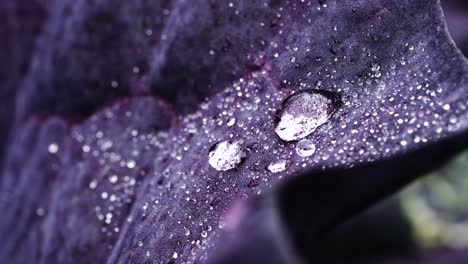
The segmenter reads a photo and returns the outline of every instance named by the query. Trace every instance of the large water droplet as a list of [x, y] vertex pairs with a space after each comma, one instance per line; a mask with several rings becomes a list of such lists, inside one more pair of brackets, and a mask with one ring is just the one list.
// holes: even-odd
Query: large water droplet
[[287, 98], [283, 103], [283, 108], [279, 111], [277, 125], [275, 129], [276, 134], [283, 140], [288, 141], [300, 140], [312, 133], [320, 126], [327, 122], [333, 113], [337, 110], [339, 103], [338, 97], [333, 93], [326, 91], [311, 90], [298, 93]]
[[300, 141], [299, 141], [296, 146], [296, 151], [299, 156], [303, 157], [307, 157], [312, 155], [315, 153], [316, 149], [315, 145], [309, 140], [305, 139], [304, 139]]
[[223, 141], [214, 145], [211, 149], [209, 153], [209, 164], [214, 168], [219, 171], [226, 171], [234, 168], [241, 162], [243, 157], [245, 157], [245, 153], [238, 142]]

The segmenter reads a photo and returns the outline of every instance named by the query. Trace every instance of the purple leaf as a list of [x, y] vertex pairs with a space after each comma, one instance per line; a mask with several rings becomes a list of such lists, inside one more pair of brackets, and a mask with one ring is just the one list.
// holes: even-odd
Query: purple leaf
[[13, 120], [12, 115], [14, 111], [14, 99], [22, 78], [28, 68], [31, 55], [37, 35], [40, 33], [45, 16], [45, 9], [47, 8], [36, 1], [26, 0], [18, 1], [7, 1], [0, 3], [0, 33], [1, 37], [0, 46], [0, 57], [2, 64], [0, 67], [0, 103], [2, 106], [0, 112], [0, 124], [2, 128], [0, 131], [0, 160], [3, 160], [3, 154], [11, 125]]
[[[466, 146], [468, 64], [447, 35], [438, 1], [237, 1], [222, 3], [180, 0], [164, 3], [93, 1], [59, 1], [53, 3], [47, 24], [16, 102], [17, 117], [14, 129], [17, 140], [11, 141], [2, 179], [2, 209], [11, 208], [0, 229], [8, 237], [0, 253], [0, 259], [16, 262], [34, 258], [44, 263], [73, 262], [143, 263], [148, 262], [214, 263], [274, 261], [278, 263], [291, 263], [302, 257], [313, 258], [304, 251], [319, 240], [321, 235], [354, 214], [401, 187], [422, 172], [432, 168]], [[48, 127], [66, 127], [61, 119], [42, 123], [34, 118], [38, 113], [82, 120], [67, 134], [54, 138]], [[176, 113], [190, 113], [171, 120], [171, 113], [160, 101], [138, 98], [103, 107], [113, 100], [150, 92], [173, 103]], [[127, 176], [134, 179], [134, 187], [123, 189], [114, 184]], [[61, 155], [53, 173], [41, 165], [54, 164], [58, 150]], [[266, 192], [258, 201], [244, 201]], [[35, 139], [36, 126], [44, 132]], [[28, 160], [24, 169], [17, 160]]]

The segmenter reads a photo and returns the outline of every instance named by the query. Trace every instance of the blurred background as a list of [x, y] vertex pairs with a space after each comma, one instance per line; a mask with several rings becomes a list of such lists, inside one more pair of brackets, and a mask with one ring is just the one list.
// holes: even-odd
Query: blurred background
[[[319, 263], [373, 263], [396, 264], [446, 264], [468, 263], [468, 151], [457, 157], [443, 168], [424, 176], [403, 190], [346, 223], [333, 232], [321, 246], [322, 255]], [[451, 36], [460, 50], [468, 58], [468, 0], [441, 0], [445, 16]]]
[[468, 0], [441, 0], [445, 16], [446, 21], [448, 25], [449, 30], [452, 37], [462, 52], [467, 56], [468, 52]]

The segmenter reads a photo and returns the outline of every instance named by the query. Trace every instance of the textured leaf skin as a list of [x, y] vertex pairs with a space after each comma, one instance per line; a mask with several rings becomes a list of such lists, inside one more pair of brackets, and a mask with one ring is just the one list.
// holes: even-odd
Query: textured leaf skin
[[[2, 208], [5, 212], [0, 232], [6, 236], [0, 257], [18, 263], [26, 263], [34, 255], [43, 263], [66, 263], [78, 261], [93, 262], [104, 262], [109, 253], [109, 245], [114, 244], [118, 237], [118, 229], [123, 226], [141, 180], [149, 173], [152, 157], [158, 153], [161, 143], [156, 136], [164, 137], [160, 132], [168, 129], [171, 123], [172, 114], [165, 104], [147, 96], [133, 99], [124, 100], [94, 115], [87, 121], [79, 125], [72, 126], [57, 118], [42, 120], [32, 119], [21, 128], [22, 132], [15, 140], [12, 152], [17, 153], [12, 159], [7, 161], [2, 186]], [[50, 144], [58, 145], [58, 153], [48, 151]], [[17, 163], [22, 155], [31, 159], [23, 161], [26, 166]], [[134, 169], [132, 163], [138, 166], [138, 170]], [[107, 193], [105, 200], [102, 193]]]
[[[307, 254], [309, 241], [317, 242], [323, 233], [411, 180], [429, 160], [436, 165], [466, 145], [468, 64], [447, 36], [437, 1], [284, 1], [233, 1], [233, 7], [210, 1], [94, 1], [52, 1], [49, 16], [16, 101], [16, 117], [2, 177], [1, 207], [7, 213], [0, 223], [1, 236], [7, 238], [0, 252], [0, 260], [18, 264], [33, 259], [40, 263], [208, 263], [222, 263], [236, 260], [248, 262], [293, 263], [302, 257], [313, 261], [314, 253]], [[293, 93], [307, 89], [327, 90], [340, 97], [342, 104], [329, 121], [307, 138], [317, 146], [315, 155], [304, 159], [295, 154], [295, 143], [285, 143], [275, 135], [275, 117], [284, 100]], [[208, 151], [221, 140], [239, 140], [248, 154], [237, 168], [224, 172], [215, 171], [208, 163]], [[114, 174], [135, 179], [135, 184], [124, 190], [108, 182]], [[287, 170], [277, 173], [269, 172], [267, 165], [281, 158], [288, 160]], [[59, 156], [47, 152], [51, 142], [60, 145]], [[142, 94], [164, 97], [169, 103], [138, 96]], [[256, 202], [244, 201], [265, 192], [270, 193]], [[192, 113], [172, 119], [173, 113]], [[123, 203], [109, 202], [111, 194]], [[154, 14], [149, 23], [143, 14]], [[227, 125], [229, 118], [235, 118], [235, 125]], [[105, 222], [110, 211], [113, 216], [109, 224]]]

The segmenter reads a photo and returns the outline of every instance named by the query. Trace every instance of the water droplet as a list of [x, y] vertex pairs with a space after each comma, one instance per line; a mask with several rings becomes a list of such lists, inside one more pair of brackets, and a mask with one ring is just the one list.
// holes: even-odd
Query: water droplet
[[371, 71], [375, 72], [379, 71], [381, 67], [380, 66], [378, 63], [372, 63], [371, 66]]
[[108, 198], [108, 193], [106, 192], [102, 192], [101, 194], [101, 198], [104, 199], [104, 200]]
[[89, 146], [87, 145], [83, 145], [82, 147], [82, 151], [86, 153], [87, 153], [91, 150]]
[[276, 161], [275, 161], [269, 164], [268, 167], [267, 167], [270, 172], [274, 173], [278, 173], [286, 170], [288, 164], [287, 160], [281, 159]]
[[275, 131], [280, 138], [286, 141], [300, 140], [312, 133], [320, 126], [327, 122], [331, 116], [338, 108], [338, 99], [336, 95], [330, 92], [312, 90], [314, 91], [306, 91], [298, 93], [287, 98], [283, 103], [283, 107], [279, 113], [279, 119]]
[[112, 175], [109, 179], [110, 182], [114, 184], [115, 183], [118, 181], [118, 176], [116, 175]]
[[296, 146], [296, 151], [298, 155], [302, 157], [306, 157], [310, 156], [314, 154], [316, 150], [315, 146], [311, 141], [307, 139], [302, 139], [304, 140], [299, 141]]
[[241, 148], [239, 142], [223, 141], [214, 145], [211, 149], [209, 153], [209, 164], [214, 168], [219, 171], [226, 171], [234, 168], [241, 162], [243, 157], [245, 157], [245, 152]]
[[55, 143], [51, 143], [48, 147], [48, 152], [52, 154], [56, 154], [58, 152], [59, 148], [57, 144]]
[[234, 125], [236, 122], [236, 118], [232, 117], [230, 118], [229, 118], [226, 124], [226, 125], [230, 127]]
[[89, 187], [91, 189], [95, 189], [96, 188], [98, 184], [96, 180], [94, 180], [90, 182]]
[[443, 108], [445, 111], [449, 111], [451, 108], [450, 104], [445, 104], [443, 107]]
[[128, 160], [126, 166], [127, 164], [127, 167], [131, 169], [135, 167], [136, 163], [134, 160]]

